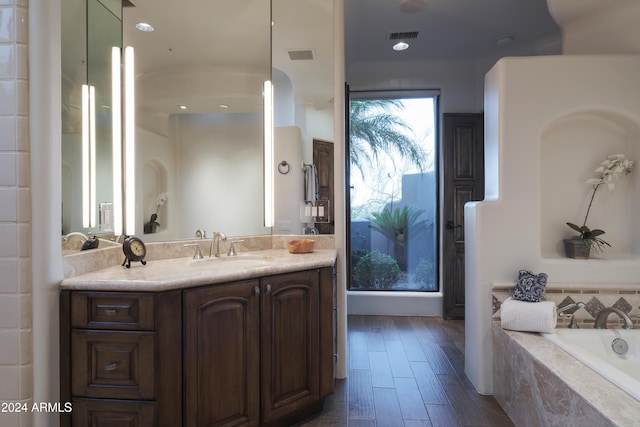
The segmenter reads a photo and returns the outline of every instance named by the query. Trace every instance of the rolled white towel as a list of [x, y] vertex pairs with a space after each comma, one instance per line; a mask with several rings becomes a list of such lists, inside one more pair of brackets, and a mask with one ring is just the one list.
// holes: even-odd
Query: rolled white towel
[[502, 303], [500, 315], [502, 328], [516, 331], [539, 332], [551, 333], [556, 326], [557, 322], [556, 303], [552, 301], [528, 302], [509, 298]]

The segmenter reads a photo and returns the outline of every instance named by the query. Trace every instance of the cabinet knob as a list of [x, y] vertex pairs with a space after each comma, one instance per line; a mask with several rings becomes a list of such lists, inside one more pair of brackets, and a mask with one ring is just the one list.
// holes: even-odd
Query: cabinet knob
[[117, 369], [117, 365], [114, 361], [113, 363], [108, 364], [104, 366], [104, 370], [107, 371], [115, 371]]
[[266, 292], [267, 294], [271, 293], [271, 286], [270, 284], [266, 286]]
[[258, 297], [260, 294], [260, 290], [259, 286], [255, 286], [254, 289], [255, 296]]

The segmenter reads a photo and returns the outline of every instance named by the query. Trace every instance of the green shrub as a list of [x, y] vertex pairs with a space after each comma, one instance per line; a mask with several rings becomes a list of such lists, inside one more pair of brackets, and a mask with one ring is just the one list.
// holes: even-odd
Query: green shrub
[[422, 285], [422, 288], [426, 290], [436, 290], [436, 280], [434, 264], [433, 260], [428, 258], [421, 258], [414, 272], [414, 282]]
[[375, 250], [361, 257], [354, 270], [353, 278], [355, 283], [360, 287], [382, 289], [389, 289], [399, 281], [401, 272], [398, 263], [394, 258]]

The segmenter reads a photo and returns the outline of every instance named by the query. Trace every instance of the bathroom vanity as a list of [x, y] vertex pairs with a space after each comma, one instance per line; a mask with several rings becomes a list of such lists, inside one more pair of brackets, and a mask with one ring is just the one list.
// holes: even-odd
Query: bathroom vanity
[[266, 261], [240, 256], [235, 260], [167, 260], [149, 261], [148, 266], [132, 265], [131, 270], [115, 267], [75, 277], [62, 282], [60, 298], [61, 358], [61, 401], [72, 401], [73, 412], [61, 415], [61, 425], [85, 426], [120, 425], [158, 426], [289, 425], [322, 409], [322, 398], [333, 392], [336, 336], [335, 250], [297, 257], [281, 251], [266, 251], [271, 254]]

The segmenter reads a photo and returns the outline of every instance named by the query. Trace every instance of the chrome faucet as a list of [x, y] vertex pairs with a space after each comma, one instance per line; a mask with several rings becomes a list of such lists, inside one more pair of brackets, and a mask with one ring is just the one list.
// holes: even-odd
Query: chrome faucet
[[[220, 240], [225, 241], [226, 241], [226, 236], [224, 233], [220, 232], [214, 232], [213, 237], [211, 243], [210, 253], [210, 257], [219, 257], [220, 255]], [[214, 245], [215, 247], [215, 253], [214, 250]]]
[[622, 329], [633, 329], [633, 323], [629, 316], [621, 310], [615, 307], [609, 307], [601, 310], [598, 313], [595, 320], [594, 328], [601, 329], [606, 329], [606, 324], [608, 316], [612, 313], [616, 313], [620, 318], [624, 320], [625, 324]]
[[[575, 313], [577, 310], [585, 307], [585, 304], [581, 302], [571, 303], [567, 305], [557, 309], [558, 317], [564, 317], [571, 316], [571, 319], [568, 328], [577, 329], [579, 327], [575, 319]], [[567, 310], [575, 309], [570, 313], [565, 313]]]
[[81, 232], [71, 232], [64, 236], [63, 237], [63, 241], [65, 242], [69, 241], [70, 238], [76, 236], [80, 238], [82, 242], [85, 242], [90, 239], [89, 238], [87, 235]]

